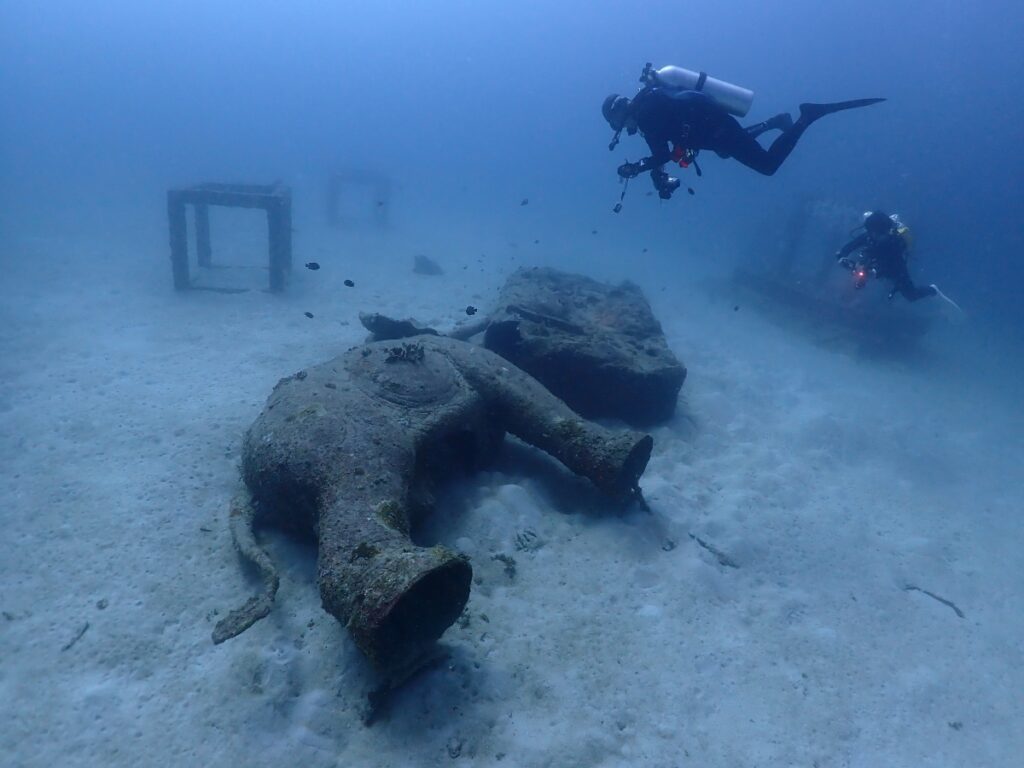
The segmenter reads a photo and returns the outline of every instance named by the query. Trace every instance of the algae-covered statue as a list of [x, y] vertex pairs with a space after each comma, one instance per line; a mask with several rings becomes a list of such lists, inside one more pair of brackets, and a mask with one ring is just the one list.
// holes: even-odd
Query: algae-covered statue
[[318, 541], [318, 582], [324, 608], [341, 621], [376, 668], [387, 671], [413, 664], [460, 615], [468, 598], [472, 573], [468, 558], [440, 546], [421, 548], [410, 541], [409, 529], [431, 504], [433, 484], [454, 466], [470, 466], [496, 448], [506, 431], [541, 449], [612, 496], [626, 499], [639, 494], [638, 481], [651, 454], [652, 437], [634, 432], [614, 432], [581, 419], [533, 378], [486, 349], [439, 336], [420, 336], [411, 341], [371, 343], [279, 381], [244, 440], [242, 470], [247, 491], [232, 504], [231, 529], [241, 554], [257, 566], [264, 577], [265, 592], [217, 623], [212, 637], [216, 643], [235, 636], [269, 613], [279, 583], [272, 562], [257, 544], [252, 528], [260, 522], [316, 534]]

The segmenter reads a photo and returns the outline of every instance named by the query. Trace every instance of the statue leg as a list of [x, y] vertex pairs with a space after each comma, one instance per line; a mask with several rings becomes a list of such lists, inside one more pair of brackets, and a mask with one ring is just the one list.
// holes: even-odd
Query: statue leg
[[536, 380], [494, 353], [462, 343], [441, 338], [432, 338], [428, 343], [443, 348], [466, 379], [486, 401], [504, 428], [526, 442], [550, 454], [575, 473], [587, 478], [605, 493], [618, 498], [629, 498], [637, 495], [639, 479], [647, 465], [654, 441], [649, 435], [629, 431], [622, 432], [609, 430], [580, 417]]

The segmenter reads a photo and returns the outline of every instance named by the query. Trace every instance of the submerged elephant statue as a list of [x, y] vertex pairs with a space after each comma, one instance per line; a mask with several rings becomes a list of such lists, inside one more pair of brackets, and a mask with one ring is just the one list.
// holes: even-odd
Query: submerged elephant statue
[[279, 581], [273, 564], [257, 543], [252, 528], [260, 522], [314, 534], [318, 540], [318, 583], [324, 608], [343, 623], [376, 669], [389, 670], [413, 663], [460, 615], [468, 598], [472, 573], [468, 559], [443, 547], [420, 548], [409, 539], [410, 528], [431, 505], [433, 483], [454, 466], [470, 466], [497, 447], [506, 431], [545, 451], [608, 494], [625, 499], [639, 494], [638, 481], [651, 454], [652, 437], [634, 432], [614, 432], [581, 419], [539, 383], [495, 354], [459, 340], [425, 335], [411, 341], [370, 343], [279, 381], [244, 440], [242, 470], [247, 491], [232, 504], [231, 530], [239, 551], [262, 571], [265, 591], [219, 622], [212, 635], [215, 643], [237, 635], [270, 612]]

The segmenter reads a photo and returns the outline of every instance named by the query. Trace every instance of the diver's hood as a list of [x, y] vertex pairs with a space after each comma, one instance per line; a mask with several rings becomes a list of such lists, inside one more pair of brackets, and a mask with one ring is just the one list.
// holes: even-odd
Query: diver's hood
[[625, 126], [630, 109], [630, 100], [626, 97], [621, 96], [617, 94], [610, 94], [604, 101], [602, 107], [602, 114], [614, 131], [621, 131]]

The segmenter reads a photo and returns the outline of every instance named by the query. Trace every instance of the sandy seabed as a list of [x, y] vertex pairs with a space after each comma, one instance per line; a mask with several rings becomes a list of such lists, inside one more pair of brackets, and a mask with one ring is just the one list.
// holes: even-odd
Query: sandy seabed
[[414, 277], [408, 252], [359, 261], [341, 258], [332, 245], [307, 249], [324, 269], [298, 270], [287, 294], [172, 292], [166, 254], [37, 237], [8, 242], [0, 298], [0, 524], [0, 763], [12, 766], [591, 766], [1010, 767], [1024, 754], [1024, 547], [1021, 408], [952, 348], [930, 338], [928, 353], [913, 361], [874, 359], [823, 346], [697, 285], [645, 285], [670, 342], [690, 370], [676, 419], [653, 430], [656, 450], [641, 484], [653, 511], [617, 511], [542, 455], [512, 443], [492, 469], [449, 489], [421, 536], [469, 554], [476, 576], [466, 615], [444, 635], [445, 663], [413, 679], [370, 729], [360, 723], [368, 671], [344, 630], [318, 603], [313, 549], [270, 531], [262, 539], [282, 568], [282, 587], [273, 614], [233, 641], [214, 647], [209, 634], [217, 618], [255, 592], [231, 545], [225, 509], [237, 487], [240, 438], [278, 379], [363, 341], [356, 313], [369, 309], [451, 326], [467, 303], [486, 307], [502, 278], [473, 259], [448, 261], [442, 278]]

